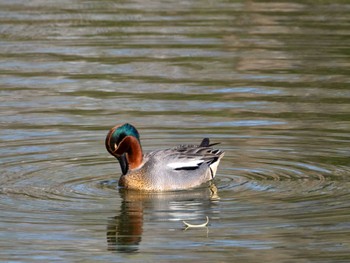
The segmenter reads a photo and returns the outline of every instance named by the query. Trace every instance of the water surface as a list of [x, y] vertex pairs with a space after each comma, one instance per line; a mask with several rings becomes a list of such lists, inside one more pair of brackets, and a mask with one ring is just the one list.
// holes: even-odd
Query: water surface
[[[9, 262], [152, 262], [194, 262], [350, 262], [350, 257], [350, 102], [350, 56], [350, 5], [345, 1], [286, 1], [282, 3], [254, 1], [42, 1], [2, 0], [0, 4], [0, 84], [1, 99], [0, 249], [0, 261]], [[188, 143], [199, 143], [203, 137], [208, 137], [226, 152], [218, 171], [217, 177], [211, 185], [187, 191], [164, 193], [126, 192], [116, 187], [121, 168], [104, 148], [104, 139], [110, 127], [123, 122], [131, 122], [139, 129], [144, 151]], [[210, 220], [208, 228], [185, 229], [182, 222], [203, 223], [207, 215]]]

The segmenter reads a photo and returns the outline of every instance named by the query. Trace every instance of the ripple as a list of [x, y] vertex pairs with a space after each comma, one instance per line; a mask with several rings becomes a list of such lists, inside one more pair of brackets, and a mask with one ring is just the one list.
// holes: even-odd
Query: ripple
[[[17, 142], [22, 146], [13, 145], [13, 150], [8, 152], [4, 165], [6, 171], [0, 179], [0, 194], [11, 196], [21, 196], [25, 198], [62, 201], [67, 202], [104, 200], [116, 195], [117, 183], [119, 176], [119, 168], [116, 162], [106, 158], [83, 152], [75, 156], [57, 158], [57, 155], [52, 155], [51, 151], [52, 145], [46, 144], [40, 139], [40, 144], [27, 147], [22, 145], [22, 141]], [[239, 161], [226, 155], [215, 181], [219, 190], [227, 190], [231, 189], [236, 192], [249, 191], [257, 192], [270, 191], [288, 192], [303, 189], [303, 191], [316, 191], [331, 186], [330, 182], [348, 180], [349, 168], [345, 166], [339, 166], [323, 165], [319, 163], [305, 162], [258, 157], [253, 160]], [[71, 140], [70, 147], [82, 147], [89, 145], [89, 139]], [[18, 153], [27, 153], [21, 155], [21, 165], [17, 165], [14, 157]], [[36, 158], [26, 159], [26, 156], [32, 156]], [[236, 163], [233, 167], [226, 163]], [[115, 172], [111, 175], [111, 167]], [[108, 156], [103, 151], [103, 156]], [[55, 145], [60, 143], [56, 141]]]
[[[38, 199], [55, 201], [75, 202], [78, 200], [94, 200], [106, 198], [110, 195], [106, 190], [101, 188], [100, 183], [102, 179], [110, 178], [104, 174], [106, 159], [80, 153], [65, 157], [52, 151], [54, 146], [41, 143], [37, 146], [20, 146], [11, 152], [8, 152], [4, 165], [4, 172], [0, 179], [0, 194], [20, 198]], [[18, 162], [18, 158], [15, 152], [20, 152], [22, 161]], [[70, 141], [70, 146], [78, 145], [82, 142], [74, 142]], [[27, 151], [29, 151], [28, 155], [22, 153]], [[20, 149], [25, 147], [25, 151]]]
[[349, 193], [345, 186], [349, 181], [349, 167], [345, 166], [311, 162], [306, 160], [304, 162], [297, 160], [277, 159], [278, 154], [272, 152], [280, 149], [276, 148], [275, 150], [271, 150], [267, 156], [259, 155], [255, 155], [264, 151], [254, 151], [255, 156], [246, 157], [241, 155], [239, 157], [228, 155], [224, 158], [218, 174], [215, 180], [219, 189], [225, 191], [232, 189], [235, 193], [253, 198], [265, 192], [269, 193], [273, 196], [288, 196], [293, 194], [303, 196], [304, 194], [329, 192], [335, 196]]
[[[12, 196], [22, 196], [26, 198], [48, 200], [55, 200], [76, 202], [77, 200], [88, 199], [95, 200], [101, 198], [105, 198], [110, 196], [106, 191], [101, 189], [100, 185], [101, 177], [94, 177], [90, 177], [84, 178], [67, 181], [56, 184], [53, 184], [49, 186], [35, 186], [31, 185], [19, 186], [2, 186], [0, 189], [0, 194]], [[20, 184], [21, 182], [17, 180], [16, 184]]]

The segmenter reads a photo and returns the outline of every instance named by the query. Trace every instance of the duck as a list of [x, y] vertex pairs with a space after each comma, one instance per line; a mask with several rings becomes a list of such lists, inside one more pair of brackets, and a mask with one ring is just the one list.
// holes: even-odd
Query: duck
[[179, 145], [171, 148], [151, 151], [147, 153], [143, 153], [140, 141], [140, 136], [138, 131], [132, 124], [126, 123], [122, 125], [117, 125], [110, 129], [105, 140], [105, 144], [107, 151], [119, 161], [122, 174], [118, 183], [120, 188], [148, 191], [167, 191], [184, 190], [198, 187], [203, 184], [210, 181], [215, 177], [220, 160], [225, 155], [223, 150], [211, 148], [219, 143], [210, 144], [209, 138], [204, 138], [199, 145]]

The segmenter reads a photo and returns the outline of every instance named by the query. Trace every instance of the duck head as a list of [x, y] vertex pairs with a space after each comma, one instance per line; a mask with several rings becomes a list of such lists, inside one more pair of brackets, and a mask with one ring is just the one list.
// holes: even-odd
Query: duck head
[[129, 169], [134, 169], [140, 166], [142, 162], [142, 149], [140, 143], [140, 137], [138, 132], [136, 128], [130, 124], [127, 123], [122, 125], [118, 125], [110, 129], [106, 137], [105, 144], [107, 151], [112, 155], [117, 158], [120, 164], [123, 175], [127, 173]]

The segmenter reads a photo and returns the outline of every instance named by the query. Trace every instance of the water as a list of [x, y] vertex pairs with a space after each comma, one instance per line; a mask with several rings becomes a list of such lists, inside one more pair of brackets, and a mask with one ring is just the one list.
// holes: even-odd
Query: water
[[[350, 134], [350, 62], [348, 49], [350, 45], [350, 7], [347, 1], [291, 1], [287, 2], [217, 1], [41, 1], [2, 0], [0, 4], [1, 142], [0, 210], [0, 262], [163, 262], [309, 262], [350, 262], [350, 256]], [[220, 144], [220, 148], [226, 151], [215, 180], [211, 186], [188, 191], [165, 193], [124, 192], [116, 187], [121, 168], [104, 148], [104, 140], [110, 126], [129, 121], [139, 129], [144, 151], [186, 143], [198, 143], [205, 136]], [[207, 215], [210, 221], [207, 228], [185, 229], [182, 220], [196, 224], [204, 223]]]

